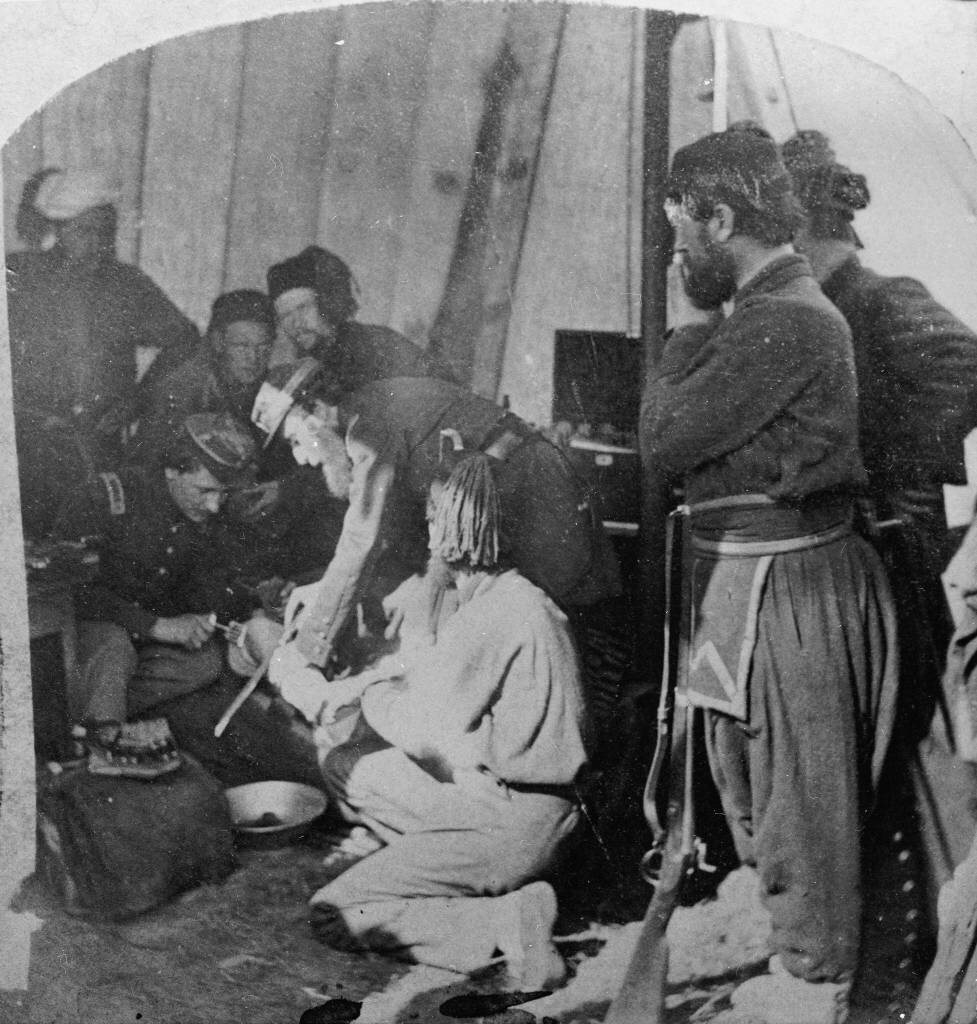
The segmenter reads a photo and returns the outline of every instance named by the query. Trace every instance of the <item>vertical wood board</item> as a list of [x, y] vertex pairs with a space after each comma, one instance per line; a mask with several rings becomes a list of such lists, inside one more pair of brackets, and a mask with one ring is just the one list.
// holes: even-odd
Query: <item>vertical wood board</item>
[[239, 136], [230, 210], [228, 257], [224, 286], [227, 290], [244, 287], [265, 288], [267, 267], [315, 242], [324, 162], [333, 108], [333, 92], [342, 17], [336, 10], [275, 17], [248, 25]]
[[[33, 717], [25, 563], [20, 510], [20, 492], [16, 458], [6, 289], [0, 289], [0, 480], [0, 573], [4, 582], [0, 592], [0, 914], [7, 911], [21, 884], [35, 869], [36, 797]], [[11, 936], [6, 927], [0, 940], [24, 940], [27, 936]], [[3, 955], [10, 958], [24, 951], [5, 949]]]
[[476, 392], [494, 398], [497, 391], [527, 213], [533, 191], [566, 11], [558, 5], [541, 4], [510, 7], [504, 36], [484, 87], [485, 94], [477, 144], [480, 150], [473, 167], [443, 299], [432, 330], [432, 342]]
[[243, 27], [233, 26], [169, 41], [155, 49], [150, 78], [149, 127], [143, 195], [144, 227], [141, 265], [186, 313], [200, 325], [205, 327], [212, 301], [222, 289], [233, 166], [238, 138], [243, 48]]
[[505, 6], [498, 4], [444, 5], [438, 7], [430, 48], [424, 100], [418, 123], [409, 199], [406, 206], [389, 323], [420, 345], [425, 346], [446, 282], [471, 169], [483, 100], [482, 83], [497, 51], [505, 25]]
[[712, 131], [712, 117], [714, 62], [712, 42], [708, 22], [704, 19], [687, 23], [679, 26], [673, 46], [670, 76], [670, 154]]
[[797, 131], [790, 100], [781, 71], [771, 31], [762, 27], [729, 22], [727, 29], [730, 62], [729, 123], [746, 118], [760, 121], [779, 143]]
[[511, 318], [512, 302], [518, 274], [530, 205], [532, 201], [551, 108], [553, 90], [570, 7], [546, 4], [531, 8], [515, 8], [510, 23], [509, 45], [524, 73], [517, 81], [508, 129], [504, 135], [504, 143], [491, 211], [492, 221], [501, 229], [493, 237], [494, 252], [489, 252], [485, 315], [477, 330], [471, 386], [478, 393], [495, 398], [498, 394]]
[[430, 3], [346, 7], [343, 11], [343, 39], [336, 83], [333, 116], [321, 193], [318, 233], [320, 243], [340, 255], [350, 267], [360, 288], [360, 320], [385, 323], [389, 318], [412, 177], [417, 122], [424, 97], [427, 57], [437, 6]]
[[515, 290], [501, 391], [509, 395], [515, 410], [533, 422], [549, 422], [552, 399], [554, 332], [562, 328], [626, 332], [630, 322], [628, 238], [629, 232], [630, 181], [634, 18], [629, 11], [578, 6], [570, 9], [565, 32]]

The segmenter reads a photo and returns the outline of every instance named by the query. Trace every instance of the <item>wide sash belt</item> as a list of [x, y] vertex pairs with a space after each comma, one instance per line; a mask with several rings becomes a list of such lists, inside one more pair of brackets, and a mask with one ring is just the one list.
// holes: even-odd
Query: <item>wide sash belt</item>
[[723, 557], [758, 557], [799, 551], [818, 547], [841, 539], [852, 534], [852, 526], [850, 522], [844, 522], [819, 532], [780, 540], [756, 541], [709, 540], [695, 535], [693, 523], [692, 545], [695, 552]]
[[776, 556], [821, 547], [852, 535], [851, 511], [847, 501], [832, 496], [791, 505], [777, 503], [765, 495], [743, 494], [697, 503], [690, 507], [690, 554], [682, 602], [688, 635], [686, 683], [684, 697], [694, 704], [745, 721], [749, 719], [750, 681], [766, 584]]

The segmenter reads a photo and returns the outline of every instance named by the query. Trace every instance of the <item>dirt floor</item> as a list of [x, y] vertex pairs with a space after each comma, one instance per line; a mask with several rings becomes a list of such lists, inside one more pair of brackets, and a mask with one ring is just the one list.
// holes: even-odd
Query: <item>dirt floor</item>
[[[503, 965], [492, 966], [472, 978], [429, 967], [397, 963], [378, 956], [336, 952], [315, 941], [306, 922], [306, 899], [339, 869], [323, 867], [323, 836], [314, 837], [281, 849], [240, 851], [240, 867], [221, 884], [199, 888], [126, 924], [94, 924], [66, 915], [35, 880], [25, 887], [18, 910], [33, 912], [43, 923], [33, 937], [29, 993], [19, 998], [0, 994], [0, 1022], [15, 1024], [298, 1024], [304, 1010], [342, 997], [362, 1004], [358, 1019], [363, 1024], [448, 1022], [438, 1009], [450, 997], [464, 993], [498, 991], [506, 986]], [[717, 897], [676, 911], [669, 930], [671, 956], [667, 1002], [669, 1024], [706, 1021], [729, 1003], [725, 999], [736, 983], [766, 967], [767, 918], [757, 899], [756, 875], [748, 869], [738, 869], [725, 878]], [[488, 1018], [497, 1024], [529, 1024], [547, 1021], [578, 1024], [601, 1022], [621, 980], [637, 936], [640, 922], [602, 923], [568, 913], [560, 921], [558, 944], [572, 972], [567, 987], [505, 1015]], [[908, 1020], [904, 1014], [885, 1015], [884, 1011], [857, 1015], [858, 1022]]]

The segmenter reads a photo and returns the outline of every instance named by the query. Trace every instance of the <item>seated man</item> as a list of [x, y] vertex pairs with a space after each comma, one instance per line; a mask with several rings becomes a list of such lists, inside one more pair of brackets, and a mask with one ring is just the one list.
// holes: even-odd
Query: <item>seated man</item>
[[161, 438], [179, 426], [189, 414], [201, 412], [219, 412], [231, 414], [243, 422], [248, 422], [252, 405], [266, 373], [275, 331], [275, 312], [271, 300], [261, 292], [253, 290], [239, 290], [222, 294], [214, 301], [204, 344], [187, 360], [156, 381], [147, 396], [146, 406], [134, 443], [134, 453], [144, 456], [142, 462], [157, 450]]
[[248, 613], [250, 599], [230, 586], [230, 577], [215, 554], [210, 521], [220, 510], [230, 486], [244, 478], [255, 448], [245, 428], [226, 415], [200, 414], [188, 417], [159, 452], [153, 468], [128, 468], [117, 473], [101, 473], [68, 511], [60, 532], [69, 536], [97, 535], [101, 560], [96, 578], [76, 594], [81, 675], [69, 689], [69, 711], [74, 721], [85, 723], [123, 722], [173, 697], [189, 693], [215, 682], [222, 667], [222, 653], [214, 637], [217, 620]]
[[[130, 446], [135, 462], [151, 462], [162, 440], [193, 412], [228, 413], [250, 426], [251, 407], [266, 376], [275, 332], [275, 309], [270, 297], [256, 290], [244, 289], [224, 293], [214, 301], [204, 344], [192, 357], [156, 382], [149, 395], [136, 437]], [[235, 563], [241, 576], [255, 581], [272, 577], [288, 578], [313, 565], [321, 572], [332, 555], [345, 507], [329, 499], [320, 474], [307, 467], [297, 467], [284, 443], [262, 444], [265, 435], [256, 427], [251, 428], [256, 447], [256, 486], [235, 493], [225, 508], [220, 539], [228, 560]]]
[[299, 254], [272, 266], [267, 273], [268, 291], [274, 301], [280, 328], [287, 346], [271, 363], [276, 364], [310, 356], [320, 360], [349, 392], [374, 380], [400, 376], [435, 377], [451, 380], [456, 379], [449, 367], [399, 333], [384, 326], [360, 323], [353, 320], [358, 308], [353, 276], [346, 264], [335, 253], [311, 244]]
[[[326, 740], [319, 749], [327, 787], [347, 821], [368, 825], [387, 845], [328, 883], [312, 897], [312, 925], [321, 939], [339, 947], [365, 948], [466, 973], [485, 965], [500, 950], [518, 987], [533, 989], [561, 984], [566, 969], [551, 940], [557, 902], [550, 884], [537, 880], [551, 865], [558, 847], [579, 820], [573, 784], [584, 762], [582, 688], [567, 619], [542, 591], [500, 561], [498, 492], [488, 457], [477, 453], [457, 465], [435, 506], [430, 529], [431, 562], [440, 562], [457, 593], [459, 609], [439, 627], [434, 644], [414, 650], [402, 677], [373, 682], [376, 672], [362, 675], [361, 717], [350, 740], [333, 747]], [[356, 679], [322, 684], [332, 704], [354, 698]]]
[[[31, 235], [48, 230], [54, 244], [49, 250], [12, 253], [7, 257], [7, 282], [15, 411], [18, 417], [29, 410], [71, 421], [79, 431], [85, 431], [108, 458], [117, 458], [126, 428], [136, 413], [138, 401], [151, 381], [189, 356], [200, 340], [196, 327], [143, 271], [117, 258], [116, 233], [121, 190], [117, 182], [100, 170], [47, 169], [33, 194], [30, 211], [22, 210], [19, 222], [32, 212]], [[137, 381], [137, 350], [142, 347], [159, 352], [146, 376]], [[29, 445], [23, 444], [20, 454], [32, 455]]]

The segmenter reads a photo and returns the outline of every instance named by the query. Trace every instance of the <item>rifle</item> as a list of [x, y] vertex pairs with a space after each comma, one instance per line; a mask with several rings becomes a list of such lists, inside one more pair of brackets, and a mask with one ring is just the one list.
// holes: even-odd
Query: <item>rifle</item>
[[[666, 582], [664, 656], [662, 685], [658, 704], [656, 748], [644, 792], [644, 809], [654, 842], [641, 861], [641, 872], [654, 889], [631, 960], [620, 989], [605, 1018], [605, 1024], [660, 1024], [664, 1019], [664, 1002], [668, 968], [667, 925], [680, 897], [682, 883], [695, 869], [706, 850], [694, 835], [693, 790], [695, 708], [686, 700], [680, 720], [675, 720], [676, 694], [687, 675], [688, 634], [681, 601], [684, 554], [684, 538], [688, 509], [683, 505], [669, 514], [666, 538]], [[658, 792], [667, 768], [668, 798], [664, 825], [658, 811]]]

